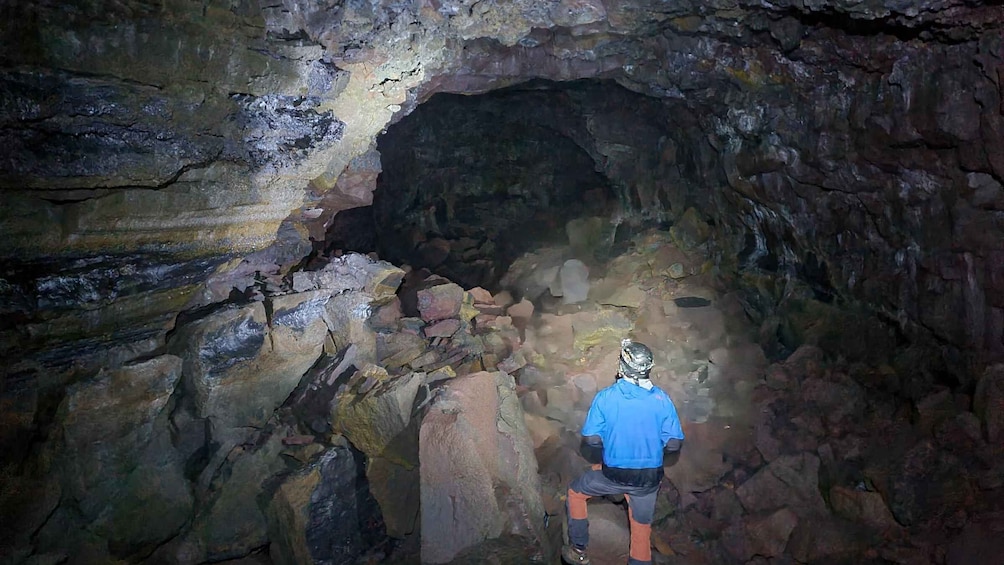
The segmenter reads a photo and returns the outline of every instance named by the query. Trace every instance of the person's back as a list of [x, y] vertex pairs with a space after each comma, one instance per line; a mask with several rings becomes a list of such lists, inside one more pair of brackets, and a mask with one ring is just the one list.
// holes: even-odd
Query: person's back
[[[669, 439], [683, 437], [675, 407], [667, 395], [657, 387], [646, 389], [631, 383], [625, 379], [618, 379], [614, 384], [597, 394], [582, 432], [585, 437], [597, 435], [602, 439], [605, 475], [619, 482], [635, 486], [654, 485], [661, 481], [664, 448]], [[640, 472], [632, 473], [619, 470], [634, 470]]]
[[568, 543], [563, 550], [563, 558], [568, 562], [583, 565], [590, 563], [585, 549], [588, 543], [588, 527], [586, 501], [593, 496], [624, 494], [628, 501], [631, 530], [631, 543], [629, 565], [651, 564], [650, 534], [656, 498], [663, 475], [663, 452], [678, 452], [684, 437], [675, 407], [666, 393], [654, 385], [648, 377], [653, 364], [652, 352], [642, 344], [624, 339], [618, 376], [614, 384], [598, 392], [592, 403], [582, 430], [586, 452], [602, 452], [602, 463], [573, 481], [568, 490]]

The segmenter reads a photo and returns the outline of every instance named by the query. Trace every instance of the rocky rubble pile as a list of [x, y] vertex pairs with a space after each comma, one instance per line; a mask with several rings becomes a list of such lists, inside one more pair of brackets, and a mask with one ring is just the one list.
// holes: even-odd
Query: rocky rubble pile
[[[675, 399], [688, 436], [683, 455], [669, 466], [660, 496], [653, 537], [658, 562], [688, 564], [896, 563], [900, 564], [985, 562], [1001, 546], [994, 533], [1004, 531], [1004, 495], [1000, 481], [1004, 460], [997, 437], [1001, 374], [999, 367], [987, 370], [973, 396], [933, 386], [915, 401], [889, 392], [890, 366], [873, 367], [827, 357], [819, 347], [806, 343], [785, 358], [770, 362], [764, 352], [764, 334], [748, 320], [739, 296], [720, 289], [704, 261], [702, 240], [688, 242], [696, 232], [680, 222], [673, 232], [647, 232], [634, 240], [630, 249], [587, 277], [588, 299], [567, 305], [560, 294], [560, 271], [569, 249], [547, 248], [518, 260], [504, 279], [538, 304], [517, 352], [521, 362], [506, 368], [515, 378], [540, 468], [544, 509], [553, 520], [550, 535], [556, 538], [566, 485], [589, 465], [578, 455], [578, 434], [593, 394], [613, 381], [620, 338], [628, 335], [651, 345], [658, 358], [652, 378]], [[595, 500], [591, 503], [594, 563], [619, 563], [627, 557], [626, 510], [617, 501]]]
[[[162, 354], [84, 379], [70, 387], [56, 414], [51, 439], [25, 461], [26, 473], [9, 477], [0, 498], [12, 535], [4, 541], [3, 558], [13, 563], [59, 562], [71, 556], [81, 562], [203, 563], [266, 553], [273, 563], [338, 563], [377, 559], [388, 552], [387, 538], [403, 539], [418, 532], [420, 502], [425, 513], [421, 552], [428, 562], [445, 562], [470, 545], [501, 534], [526, 536], [528, 546], [543, 548], [537, 468], [510, 372], [522, 365], [518, 324], [526, 325], [529, 304], [477, 288], [467, 291], [444, 279], [406, 271], [354, 253], [337, 258], [320, 270], [294, 273], [285, 289], [273, 284], [245, 299], [216, 305], [181, 318]], [[456, 480], [455, 464], [464, 464], [471, 483]], [[477, 448], [478, 456], [458, 461], [455, 452]], [[467, 511], [449, 503], [460, 496]], [[460, 513], [448, 520], [437, 513]]]

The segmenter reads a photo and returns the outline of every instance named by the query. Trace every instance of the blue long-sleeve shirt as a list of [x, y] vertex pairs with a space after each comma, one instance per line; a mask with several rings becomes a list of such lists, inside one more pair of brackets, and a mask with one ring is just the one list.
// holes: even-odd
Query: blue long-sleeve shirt
[[581, 433], [585, 436], [599, 436], [603, 442], [603, 461], [606, 466], [627, 469], [647, 469], [661, 467], [663, 463], [663, 448], [670, 439], [684, 440], [684, 436], [675, 406], [667, 394], [657, 387], [646, 389], [621, 378], [612, 385], [598, 392], [592, 403]]

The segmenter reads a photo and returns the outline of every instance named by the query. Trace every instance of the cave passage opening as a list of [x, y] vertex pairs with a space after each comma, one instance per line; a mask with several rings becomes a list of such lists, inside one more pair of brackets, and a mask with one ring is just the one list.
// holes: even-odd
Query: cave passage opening
[[[385, 130], [377, 140], [382, 162], [372, 205], [337, 213], [326, 235], [325, 252], [374, 252], [392, 263], [427, 269], [465, 286], [499, 290], [508, 266], [523, 254], [540, 247], [569, 245], [571, 256], [598, 270], [617, 248], [622, 248], [639, 229], [667, 223], [669, 209], [684, 199], [670, 194], [676, 188], [666, 183], [666, 146], [677, 147], [671, 138], [672, 120], [665, 102], [630, 91], [611, 81], [585, 80], [566, 83], [534, 81], [480, 95], [437, 94]], [[659, 192], [663, 194], [645, 202], [638, 194]]]

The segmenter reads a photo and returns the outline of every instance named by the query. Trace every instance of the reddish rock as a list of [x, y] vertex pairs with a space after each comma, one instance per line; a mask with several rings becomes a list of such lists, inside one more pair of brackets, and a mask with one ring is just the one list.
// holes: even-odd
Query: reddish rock
[[476, 304], [495, 304], [492, 294], [488, 291], [481, 287], [474, 287], [468, 291]]
[[559, 437], [563, 428], [560, 423], [548, 418], [528, 413], [525, 417], [526, 424], [535, 449], [540, 448], [548, 439]]
[[497, 315], [485, 314], [478, 314], [474, 319], [474, 324], [476, 328], [491, 328], [492, 324], [498, 317]]
[[395, 296], [391, 301], [375, 309], [369, 319], [369, 323], [370, 327], [376, 330], [392, 330], [397, 329], [398, 322], [403, 316], [400, 299]]
[[798, 524], [799, 520], [796, 514], [787, 508], [783, 508], [769, 514], [748, 515], [728, 528], [723, 533], [722, 539], [727, 551], [737, 559], [745, 562], [755, 555], [767, 557], [775, 557], [781, 555], [784, 551], [792, 532]]
[[845, 375], [838, 379], [830, 380], [814, 377], [805, 378], [801, 386], [801, 398], [804, 405], [814, 407], [818, 415], [825, 419], [828, 424], [837, 424], [848, 418], [857, 419], [864, 410], [866, 403], [865, 391], [856, 383]]
[[475, 303], [474, 306], [482, 315], [490, 315], [497, 316], [501, 315], [505, 313], [505, 309], [503, 307], [492, 304]]
[[591, 395], [597, 391], [597, 381], [594, 375], [590, 373], [584, 373], [573, 376], [570, 381], [583, 393], [587, 395]]
[[421, 515], [421, 557], [423, 563], [447, 563], [468, 548], [506, 533], [523, 536], [536, 543], [543, 544], [543, 509], [537, 463], [512, 378], [505, 374], [481, 372], [449, 381], [423, 420], [419, 439]]
[[518, 303], [511, 305], [507, 310], [507, 315], [514, 319], [514, 325], [517, 320], [524, 325], [530, 320], [534, 312], [534, 304], [525, 298]]
[[458, 316], [464, 299], [464, 291], [460, 286], [453, 283], [447, 283], [434, 286], [418, 291], [417, 295], [419, 312], [422, 319], [427, 322], [432, 322]]
[[445, 319], [429, 326], [424, 329], [425, 336], [428, 338], [441, 337], [451, 337], [460, 329], [460, 321], [457, 319]]

